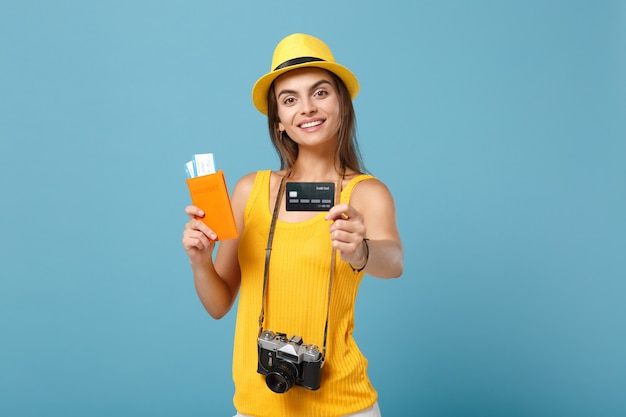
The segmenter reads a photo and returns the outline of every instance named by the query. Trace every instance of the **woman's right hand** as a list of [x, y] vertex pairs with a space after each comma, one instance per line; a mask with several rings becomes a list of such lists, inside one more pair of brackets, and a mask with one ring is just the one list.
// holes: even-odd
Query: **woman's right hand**
[[212, 260], [212, 254], [217, 236], [213, 231], [200, 220], [204, 217], [204, 212], [196, 206], [191, 205], [184, 208], [189, 220], [185, 226], [183, 233], [182, 245], [190, 259], [192, 264], [202, 264]]

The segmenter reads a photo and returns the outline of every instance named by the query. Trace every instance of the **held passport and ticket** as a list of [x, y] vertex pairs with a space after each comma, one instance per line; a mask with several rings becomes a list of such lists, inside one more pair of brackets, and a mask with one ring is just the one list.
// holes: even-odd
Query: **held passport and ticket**
[[[215, 169], [213, 153], [195, 154], [193, 159], [185, 164], [187, 175], [187, 184], [190, 192], [192, 203], [204, 211], [206, 216], [201, 220], [217, 234], [219, 240], [225, 240], [239, 237], [226, 184], [223, 171]], [[328, 211], [334, 205], [335, 189], [335, 184], [330, 182], [288, 182], [286, 186], [287, 199], [286, 204], [286, 211]]]
[[194, 155], [193, 159], [185, 164], [185, 168], [187, 175], [187, 183], [193, 205], [197, 206], [204, 211], [205, 215], [201, 220], [217, 234], [218, 240], [225, 240], [238, 237], [238, 233], [231, 205], [228, 191], [223, 171], [221, 170], [216, 171], [214, 161], [213, 154], [209, 153]]

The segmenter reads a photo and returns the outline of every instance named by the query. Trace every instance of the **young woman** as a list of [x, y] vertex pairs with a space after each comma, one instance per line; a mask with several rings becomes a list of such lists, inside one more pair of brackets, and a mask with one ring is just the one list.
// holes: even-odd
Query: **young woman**
[[[217, 319], [225, 315], [239, 296], [233, 357], [234, 403], [239, 416], [271, 417], [290, 416], [380, 416], [377, 394], [366, 373], [367, 362], [353, 339], [355, 298], [364, 273], [381, 279], [401, 276], [403, 254], [392, 195], [384, 184], [370, 175], [364, 175], [355, 136], [355, 117], [352, 102], [359, 90], [358, 81], [350, 70], [336, 63], [330, 49], [319, 39], [303, 34], [293, 34], [283, 39], [274, 50], [271, 70], [254, 84], [252, 96], [256, 108], [268, 117], [269, 134], [281, 160], [281, 170], [254, 172], [243, 177], [234, 188], [231, 201], [240, 234], [239, 239], [221, 241], [214, 260], [213, 252], [218, 236], [200, 220], [205, 215], [200, 208], [191, 205], [185, 209], [190, 220], [185, 227], [182, 243], [189, 257], [199, 298], [210, 315]], [[300, 191], [304, 183], [316, 183], [325, 194], [321, 200], [334, 196], [334, 204], [322, 212], [307, 205], [304, 210], [287, 210], [286, 188], [293, 186]]]

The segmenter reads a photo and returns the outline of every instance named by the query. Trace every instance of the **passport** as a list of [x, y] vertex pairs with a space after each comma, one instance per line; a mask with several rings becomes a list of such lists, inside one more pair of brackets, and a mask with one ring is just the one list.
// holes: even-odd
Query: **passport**
[[206, 215], [200, 220], [217, 234], [217, 240], [226, 240], [238, 237], [238, 232], [223, 171], [219, 170], [213, 174], [204, 175], [186, 179], [192, 202], [192, 204], [203, 210]]

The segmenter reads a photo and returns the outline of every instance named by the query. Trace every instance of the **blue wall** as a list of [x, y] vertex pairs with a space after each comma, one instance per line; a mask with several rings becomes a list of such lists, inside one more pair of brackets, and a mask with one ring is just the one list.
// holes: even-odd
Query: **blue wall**
[[357, 340], [370, 361], [370, 372], [386, 417], [410, 408], [419, 416], [626, 416], [625, 252], [626, 248], [626, 4], [621, 1], [454, 1], [372, 2], [354, 1], [282, 2], [25, 1], [0, 4], [0, 260], [0, 416], [232, 416], [230, 368], [234, 313], [217, 322], [209, 318], [196, 298], [187, 259], [180, 244], [188, 200], [182, 164], [195, 152], [214, 152], [231, 185], [246, 172], [279, 166], [266, 134], [265, 120], [250, 103], [251, 85], [269, 68], [272, 48], [281, 37], [300, 30], [328, 41], [339, 60], [357, 73], [363, 90], [355, 102], [362, 150], [370, 171], [387, 183], [396, 197], [407, 262], [402, 279], [386, 281], [365, 277], [357, 307]]

